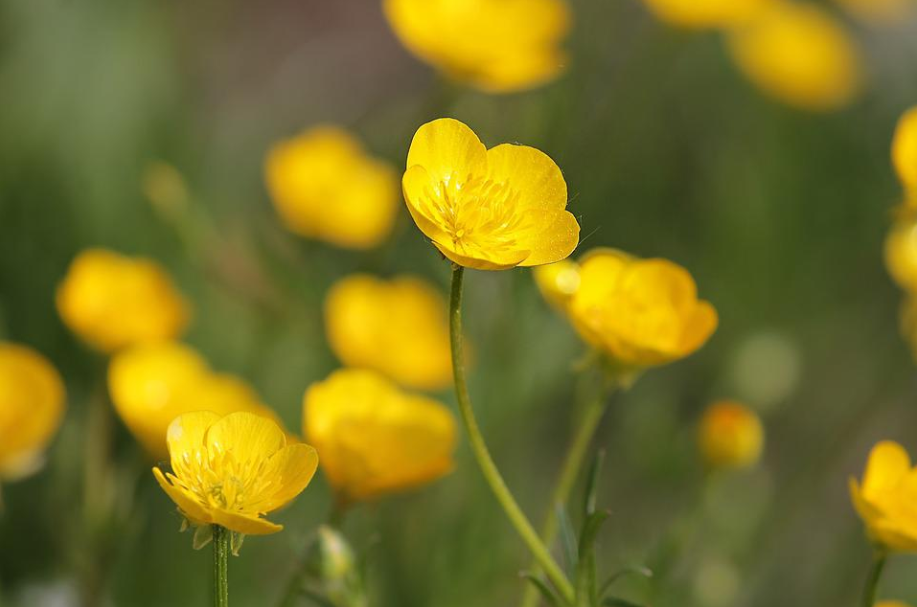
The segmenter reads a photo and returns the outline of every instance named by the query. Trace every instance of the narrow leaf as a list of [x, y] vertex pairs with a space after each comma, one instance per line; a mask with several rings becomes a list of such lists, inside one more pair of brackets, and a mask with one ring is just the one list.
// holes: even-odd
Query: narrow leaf
[[628, 566], [610, 575], [602, 585], [598, 593], [601, 598], [606, 594], [613, 584], [623, 577], [634, 575], [641, 576], [647, 578], [653, 578], [653, 572], [648, 568], [644, 566]]
[[598, 482], [604, 463], [605, 453], [605, 449], [599, 449], [596, 453], [592, 461], [590, 466], [585, 489], [583, 507], [585, 517], [592, 515], [596, 509]]
[[578, 564], [576, 572], [576, 596], [578, 605], [598, 605], [599, 595], [597, 590], [596, 579], [595, 553], [594, 548], [596, 537], [602, 525], [611, 514], [606, 511], [600, 511], [594, 513], [587, 518], [583, 525], [579, 540]]
[[568, 571], [572, 572], [576, 570], [578, 559], [578, 555], [577, 541], [573, 526], [566, 509], [563, 504], [558, 503], [556, 506], [556, 514], [558, 525], [559, 533]]
[[541, 595], [544, 600], [550, 605], [554, 607], [561, 607], [562, 604], [559, 598], [550, 586], [539, 576], [531, 572], [525, 571], [520, 573], [521, 577], [522, 577], [534, 585]]

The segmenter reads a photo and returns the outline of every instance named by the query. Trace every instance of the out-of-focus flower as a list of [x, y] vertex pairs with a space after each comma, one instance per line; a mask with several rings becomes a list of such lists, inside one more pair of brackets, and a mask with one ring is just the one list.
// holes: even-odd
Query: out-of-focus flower
[[917, 206], [917, 105], [906, 112], [901, 118], [897, 126], [892, 145], [892, 157], [894, 165], [900, 180], [907, 192], [909, 203], [913, 206]]
[[533, 268], [533, 274], [540, 292], [551, 305], [560, 310], [564, 310], [572, 297], [580, 286], [579, 264], [568, 259]]
[[57, 291], [56, 302], [59, 314], [67, 326], [94, 348], [109, 353], [133, 344], [177, 337], [185, 328], [189, 319], [189, 307], [164, 270], [156, 263], [148, 259], [127, 257], [104, 249], [87, 249], [75, 258]]
[[910, 605], [901, 601], [891, 600], [884, 601], [877, 602], [874, 607], [910, 607]]
[[305, 489], [317, 469], [318, 457], [314, 448], [302, 443], [289, 444], [283, 430], [270, 419], [247, 412], [238, 412], [223, 416], [210, 412], [197, 411], [181, 415], [169, 425], [167, 436], [172, 472], [165, 474], [157, 467], [152, 470], [158, 482], [190, 523], [198, 526], [216, 524], [241, 534], [263, 535], [280, 531], [282, 527], [261, 517], [284, 506]]
[[441, 253], [456, 264], [474, 269], [495, 270], [549, 263], [566, 258], [578, 245], [579, 225], [574, 216], [566, 210], [567, 187], [560, 169], [546, 154], [534, 148], [504, 143], [488, 150], [469, 127], [454, 119], [439, 119], [421, 126], [414, 137], [407, 157], [407, 169], [403, 177], [404, 196], [414, 221]]
[[716, 28], [733, 26], [745, 23], [752, 19], [765, 8], [778, 0], [644, 0], [645, 3], [658, 18], [677, 26], [697, 28]]
[[895, 222], [886, 238], [884, 248], [886, 265], [890, 275], [897, 284], [906, 290], [917, 291], [917, 218], [903, 215]]
[[809, 110], [822, 111], [832, 110], [845, 106], [854, 98], [861, 88], [861, 63], [859, 52], [847, 32], [828, 12], [810, 3], [776, 2], [747, 24], [733, 29], [729, 34], [729, 46], [733, 57], [738, 66], [752, 82], [765, 92], [786, 103]]
[[29, 475], [39, 468], [43, 460], [43, 452], [59, 426], [65, 409], [65, 390], [60, 375], [48, 360], [30, 348], [7, 342], [0, 342], [0, 480], [15, 480]]
[[578, 331], [585, 340], [606, 354], [619, 371], [626, 372], [668, 363], [689, 355], [702, 346], [716, 328], [718, 320], [715, 309], [706, 301], [698, 300], [694, 280], [685, 269], [664, 259], [640, 259], [613, 249], [599, 248], [591, 251], [582, 258], [579, 267], [579, 285], [566, 301], [565, 311]]
[[455, 418], [445, 406], [432, 399], [403, 392], [387, 379], [373, 371], [345, 369], [334, 373], [325, 380], [311, 385], [304, 396], [304, 436], [320, 453], [323, 470], [342, 500], [359, 501], [422, 484], [441, 477], [453, 468], [452, 456], [456, 442]]
[[325, 125], [311, 128], [294, 138], [277, 143], [267, 154], [265, 166], [266, 183], [275, 208], [286, 227], [300, 236], [322, 240], [342, 248], [367, 249], [380, 245], [390, 234], [398, 208], [397, 174], [393, 167], [367, 154], [358, 140], [345, 130], [334, 126]]
[[912, 468], [908, 452], [900, 445], [892, 441], [882, 441], [872, 449], [866, 466], [861, 485], [852, 477], [849, 482], [853, 504], [866, 526], [871, 538], [891, 550], [907, 552], [917, 551], [917, 510], [913, 507], [917, 500], [917, 469]]
[[387, 281], [367, 275], [352, 275], [337, 282], [327, 294], [324, 310], [326, 331], [331, 348], [346, 366], [374, 369], [381, 372], [403, 385], [424, 390], [436, 390], [450, 386], [452, 376], [447, 309], [444, 297], [433, 287], [418, 278], [403, 276]]
[[905, 19], [911, 14], [917, 5], [913, 0], [836, 0], [840, 4], [854, 16], [865, 21], [880, 23], [890, 23]]
[[699, 428], [699, 445], [701, 453], [707, 465], [714, 469], [750, 467], [759, 461], [764, 443], [764, 428], [758, 415], [746, 406], [734, 401], [719, 401], [709, 406], [703, 414]]
[[260, 402], [256, 393], [243, 381], [232, 376], [213, 373], [203, 358], [188, 346], [173, 341], [141, 345], [121, 351], [111, 359], [108, 374], [109, 392], [118, 414], [135, 437], [154, 458], [161, 460], [168, 455], [166, 436], [169, 425], [179, 415], [194, 411], [208, 411], [221, 415], [239, 411], [245, 411], [269, 418], [280, 425], [276, 414]]
[[453, 78], [487, 92], [504, 93], [532, 88], [554, 79], [564, 68], [567, 58], [560, 46], [570, 27], [570, 10], [565, 0], [384, 0], [384, 9], [390, 25], [403, 44], [419, 58]]

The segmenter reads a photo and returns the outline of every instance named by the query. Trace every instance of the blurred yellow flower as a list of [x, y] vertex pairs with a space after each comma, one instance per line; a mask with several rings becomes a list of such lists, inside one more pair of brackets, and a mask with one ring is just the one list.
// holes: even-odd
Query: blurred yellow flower
[[564, 310], [572, 297], [580, 286], [579, 263], [566, 259], [555, 263], [547, 264], [533, 268], [533, 274], [539, 290], [548, 302], [557, 309]]
[[320, 453], [323, 470], [343, 501], [359, 501], [422, 484], [441, 477], [453, 468], [452, 456], [456, 443], [455, 418], [445, 406], [434, 400], [400, 391], [393, 383], [373, 371], [346, 369], [334, 373], [325, 380], [311, 385], [304, 396], [304, 436]]
[[908, 193], [908, 200], [917, 207], [917, 105], [909, 110], [900, 118], [894, 137], [892, 147], [892, 157], [895, 168], [901, 182]]
[[238, 412], [223, 416], [210, 412], [184, 413], [168, 426], [167, 436], [172, 472], [164, 474], [157, 466], [152, 470], [158, 482], [190, 523], [198, 526], [214, 524], [242, 534], [262, 535], [280, 531], [282, 527], [261, 517], [284, 506], [305, 489], [317, 469], [318, 459], [315, 449], [303, 443], [288, 444], [284, 431], [270, 419], [247, 412]]
[[65, 408], [65, 390], [61, 377], [48, 360], [30, 348], [7, 342], [0, 342], [0, 480], [14, 480], [27, 476], [39, 468], [43, 460], [43, 451], [61, 423]]
[[579, 226], [574, 216], [566, 210], [567, 188], [559, 167], [545, 154], [535, 148], [504, 143], [488, 150], [469, 127], [454, 119], [439, 119], [421, 126], [413, 138], [407, 158], [407, 169], [403, 177], [404, 196], [414, 221], [445, 257], [459, 265], [476, 269], [495, 270], [545, 264], [566, 258], [578, 244]]
[[908, 552], [917, 552], [917, 509], [913, 508], [917, 500], [917, 469], [911, 467], [909, 455], [902, 446], [892, 441], [882, 441], [872, 449], [866, 466], [861, 485], [852, 477], [849, 482], [853, 504], [867, 528], [870, 537], [890, 550]]
[[701, 347], [715, 330], [718, 322], [717, 313], [709, 303], [698, 299], [694, 280], [684, 268], [664, 259], [639, 259], [617, 250], [601, 248], [591, 251], [581, 259], [579, 271], [579, 286], [569, 299], [566, 310], [573, 324], [585, 340], [605, 353], [622, 372], [669, 363], [689, 355]]
[[876, 603], [874, 607], [911, 607], [908, 604], [901, 601], [891, 600], [887, 600], [885, 601], [881, 601]]
[[564, 68], [567, 58], [560, 46], [570, 27], [571, 15], [566, 0], [384, 0], [384, 9], [390, 25], [403, 44], [419, 58], [455, 79], [487, 92], [504, 93], [533, 88], [555, 78]]
[[398, 208], [397, 174], [393, 167], [368, 155], [358, 140], [342, 128], [327, 125], [314, 127], [291, 139], [279, 142], [267, 154], [265, 166], [266, 184], [277, 212], [288, 229], [301, 236], [322, 240], [342, 248], [367, 249], [381, 244], [390, 234]]
[[140, 345], [121, 351], [111, 359], [108, 374], [109, 392], [116, 410], [130, 431], [149, 453], [159, 461], [168, 455], [166, 433], [170, 423], [179, 415], [194, 411], [208, 411], [221, 415], [243, 410], [269, 418], [280, 425], [276, 414], [260, 402], [258, 396], [246, 383], [232, 376], [213, 373], [203, 358], [190, 347], [176, 342], [163, 342]]
[[867, 21], [888, 23], [905, 19], [911, 14], [917, 5], [913, 0], [837, 0], [843, 7], [856, 17]]
[[387, 281], [359, 273], [345, 278], [333, 285], [326, 298], [324, 309], [326, 333], [332, 349], [345, 366], [367, 368], [379, 371], [403, 385], [423, 390], [437, 390], [451, 386], [452, 374], [447, 307], [444, 297], [432, 286], [417, 278], [404, 275]]
[[885, 240], [884, 252], [886, 265], [890, 275], [899, 286], [906, 290], [917, 291], [917, 218], [903, 215], [892, 226]]
[[184, 331], [189, 319], [189, 308], [165, 271], [156, 263], [148, 259], [127, 257], [104, 249], [88, 249], [79, 254], [72, 263], [67, 274], [57, 290], [56, 301], [58, 311], [65, 324], [92, 347], [107, 353], [112, 353], [120, 348], [142, 342], [174, 338]]
[[744, 468], [752, 466], [759, 461], [764, 443], [764, 429], [760, 419], [755, 412], [740, 403], [726, 400], [714, 403], [707, 408], [702, 417], [699, 428], [699, 446], [705, 462], [712, 468]]
[[833, 110], [846, 105], [857, 95], [861, 87], [861, 63], [858, 49], [844, 28], [826, 11], [811, 3], [776, 2], [747, 25], [733, 29], [728, 36], [731, 53], [738, 66], [753, 83], [765, 92], [790, 105], [817, 111]]
[[763, 9], [779, 0], [644, 0], [645, 3], [658, 18], [677, 26], [699, 28], [727, 27], [748, 22]]

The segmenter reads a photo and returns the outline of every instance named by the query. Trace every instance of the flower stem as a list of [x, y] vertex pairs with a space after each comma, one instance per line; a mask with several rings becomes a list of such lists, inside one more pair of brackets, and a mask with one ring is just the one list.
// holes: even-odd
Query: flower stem
[[476, 420], [468, 393], [465, 374], [463, 344], [461, 311], [464, 268], [456, 265], [453, 268], [450, 302], [450, 338], [455, 389], [460, 413], [473, 453], [486, 480], [505, 513], [548, 577], [568, 604], [572, 604], [574, 597], [573, 587], [533, 528], [506, 485], [489, 452]]
[[230, 548], [230, 536], [231, 532], [227, 529], [219, 525], [213, 525], [213, 541], [214, 569], [213, 573], [214, 587], [214, 607], [228, 607], [229, 603], [228, 592], [228, 564]]
[[887, 554], [883, 549], [878, 549], [875, 553], [866, 582], [864, 589], [862, 603], [862, 607], [872, 607], [875, 603], [878, 586], [887, 560]]

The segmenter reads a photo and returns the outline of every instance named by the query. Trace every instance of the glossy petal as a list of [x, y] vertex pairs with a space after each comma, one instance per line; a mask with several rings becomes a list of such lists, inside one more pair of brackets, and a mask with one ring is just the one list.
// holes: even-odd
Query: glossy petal
[[433, 245], [449, 260], [461, 266], [481, 270], [502, 270], [516, 267], [531, 255], [529, 250], [522, 250], [498, 252], [488, 255], [473, 256], [460, 253], [456, 251], [450, 246], [433, 241]]
[[213, 516], [201, 503], [195, 496], [181, 487], [177, 483], [176, 477], [172, 475], [165, 476], [158, 467], [153, 469], [153, 473], [160, 486], [176, 504], [182, 512], [192, 523], [199, 524], [210, 524], [214, 522]]
[[462, 122], [449, 118], [442, 118], [422, 125], [415, 134], [409, 149], [407, 160], [407, 169], [416, 165], [423, 166], [434, 183], [443, 182], [448, 185], [455, 180], [462, 180], [471, 175], [483, 172], [486, 165], [486, 149], [472, 130]]
[[917, 192], [917, 107], [913, 107], [902, 116], [898, 123], [893, 142], [892, 151], [893, 162], [899, 178], [905, 188], [913, 192]]
[[909, 456], [905, 449], [899, 444], [892, 441], [882, 441], [873, 448], [870, 454], [863, 478], [862, 492], [867, 499], [894, 489], [901, 480], [910, 470], [911, 464]]
[[269, 498], [265, 506], [265, 511], [272, 511], [285, 505], [299, 494], [309, 485], [318, 465], [318, 454], [312, 446], [302, 443], [288, 445], [272, 455], [264, 472], [265, 475], [274, 478], [279, 486], [278, 490]]
[[205, 446], [206, 435], [211, 426], [220, 419], [219, 415], [206, 411], [198, 411], [184, 414], [172, 421], [168, 428], [166, 438], [169, 452], [171, 456], [171, 464], [174, 472], [180, 476], [180, 471], [185, 469], [189, 458], [193, 460], [200, 456]]
[[533, 147], [509, 144], [503, 144], [487, 150], [487, 178], [495, 182], [509, 185], [517, 195], [517, 202], [522, 208], [541, 209], [564, 209], [567, 204], [567, 186], [560, 169], [548, 155]]
[[206, 434], [206, 444], [208, 452], [225, 452], [232, 450], [239, 461], [259, 461], [268, 459], [286, 445], [285, 435], [277, 424], [268, 418], [244, 411], [230, 414], [213, 422]]
[[283, 529], [282, 525], [275, 524], [265, 519], [252, 515], [243, 514], [221, 510], [213, 510], [213, 523], [220, 525], [238, 533], [249, 535], [264, 535], [276, 533]]

